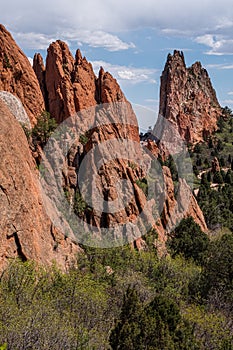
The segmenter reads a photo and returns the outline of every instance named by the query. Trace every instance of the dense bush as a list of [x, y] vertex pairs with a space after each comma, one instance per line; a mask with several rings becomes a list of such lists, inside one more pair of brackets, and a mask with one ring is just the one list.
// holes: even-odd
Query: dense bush
[[210, 243], [204, 255], [201, 266], [196, 265], [193, 260], [187, 260], [182, 256], [158, 258], [154, 250], [138, 252], [128, 246], [111, 249], [98, 249], [83, 247], [85, 254], [78, 254], [77, 267], [64, 274], [55, 267], [43, 269], [31, 263], [13, 262], [3, 273], [0, 280], [0, 344], [7, 343], [7, 350], [19, 350], [30, 349], [34, 350], [49, 349], [53, 350], [68, 349], [89, 349], [96, 350], [113, 349], [170, 349], [191, 349], [210, 350], [228, 349], [232, 346], [233, 322], [229, 300], [232, 290], [232, 236], [228, 236]]
[[39, 143], [43, 146], [45, 145], [49, 138], [57, 127], [57, 124], [54, 118], [51, 118], [50, 114], [44, 110], [37, 120], [37, 123], [32, 130], [32, 135], [34, 143]]
[[229, 310], [233, 310], [233, 241], [233, 234], [229, 235], [224, 235], [219, 239], [210, 243], [205, 258], [203, 262], [202, 283], [202, 292], [203, 298], [211, 300], [214, 304], [215, 307], [220, 307], [229, 308]]
[[195, 262], [200, 263], [202, 259], [203, 254], [206, 250], [209, 244], [209, 240], [206, 234], [202, 232], [200, 226], [194, 222], [193, 217], [186, 218], [188, 219], [183, 219], [179, 225], [171, 235], [169, 241], [168, 239], [167, 245], [169, 249], [172, 256], [175, 257], [176, 255], [183, 254], [186, 259], [192, 258]]
[[194, 349], [198, 349], [196, 341], [188, 322], [182, 322], [179, 307], [173, 302], [161, 295], [157, 295], [149, 304], [145, 305], [140, 301], [136, 290], [129, 288], [126, 293], [120, 315], [119, 319], [111, 333], [110, 338], [110, 344], [113, 350], [132, 350], [136, 349], [140, 350], [149, 349], [185, 349], [189, 350]]

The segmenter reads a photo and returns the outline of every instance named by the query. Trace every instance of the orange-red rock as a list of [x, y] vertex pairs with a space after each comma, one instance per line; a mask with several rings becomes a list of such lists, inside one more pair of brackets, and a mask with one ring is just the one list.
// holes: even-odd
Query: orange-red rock
[[189, 69], [186, 66], [183, 53], [175, 50], [173, 55], [169, 54], [167, 60], [164, 70], [161, 77], [160, 102], [159, 114], [172, 123], [175, 129], [177, 129], [183, 140], [192, 144], [202, 141], [217, 129], [217, 121], [221, 113], [221, 109], [217, 99], [215, 91], [212, 86], [210, 79], [206, 70], [201, 66], [200, 62], [196, 62]]
[[112, 76], [109, 72], [105, 72], [103, 68], [104, 67], [101, 67], [99, 72], [98, 83], [97, 81], [98, 89], [98, 98], [100, 103], [122, 102], [126, 101], [125, 97], [122, 92], [116, 80]]
[[45, 103], [46, 109], [48, 109], [47, 92], [46, 84], [45, 79], [45, 68], [43, 58], [40, 53], [38, 53], [34, 55], [33, 62], [33, 69], [36, 75], [39, 82], [40, 87]]
[[29, 61], [25, 55], [17, 45], [11, 35], [2, 24], [0, 27], [0, 90], [9, 92], [18, 97], [21, 101], [30, 119], [32, 124], [36, 124], [36, 119], [45, 108], [44, 101], [37, 78]]
[[80, 50], [77, 50], [75, 59], [74, 72], [72, 73], [73, 77], [72, 81], [74, 92], [74, 96], [75, 110], [80, 111], [84, 109], [87, 109], [96, 105], [97, 104], [96, 81], [96, 77], [93, 70], [92, 65], [87, 61], [85, 57], [83, 58], [81, 54]]
[[65, 270], [75, 263], [75, 257], [80, 248], [68, 238], [65, 238], [53, 225], [48, 217], [44, 208], [39, 184], [38, 173], [36, 169], [36, 165], [31, 155], [25, 135], [17, 120], [13, 117], [4, 103], [0, 99], [0, 151], [1, 153], [0, 166], [0, 270], [12, 259], [18, 257], [24, 261], [29, 259], [34, 260], [44, 265], [48, 265], [55, 261], [59, 267]]
[[58, 40], [49, 46], [48, 51], [46, 62], [46, 70], [45, 74], [46, 88], [48, 92], [48, 108], [51, 116], [55, 118], [59, 123], [69, 116], [73, 115], [75, 112], [74, 95], [74, 91], [72, 85], [71, 78], [71, 74], [74, 68], [74, 59], [68, 47], [64, 42]]
[[[66, 43], [59, 40], [49, 46], [45, 67], [41, 55], [35, 54], [33, 65], [35, 73], [28, 66], [27, 58], [18, 53], [24, 74], [19, 79], [19, 83], [13, 79], [13, 91], [10, 87], [12, 75], [18, 69], [13, 57], [9, 55], [9, 68], [5, 55], [0, 62], [3, 74], [0, 80], [0, 87], [4, 85], [7, 90], [20, 97], [33, 122], [44, 106], [59, 123], [80, 111], [89, 110], [89, 113], [79, 113], [77, 119], [81, 134], [87, 138], [87, 142], [76, 141], [63, 163], [63, 185], [73, 196], [77, 186], [77, 174], [83, 158], [94, 149], [99, 147], [97, 158], [93, 154], [84, 166], [86, 186], [90, 184], [90, 196], [95, 199], [99, 192], [103, 197], [109, 210], [111, 203], [119, 198], [120, 205], [124, 196], [131, 198], [127, 205], [122, 205], [118, 211], [112, 213], [86, 210], [83, 215], [86, 221], [94, 227], [111, 227], [134, 222], [145, 207], [148, 200], [139, 184], [146, 175], [146, 169], [150, 161], [149, 155], [143, 155], [140, 144], [136, 117], [130, 104], [126, 99], [117, 81], [101, 67], [98, 77], [95, 76], [92, 66], [78, 50], [74, 59]], [[46, 264], [55, 259], [63, 269], [70, 264], [75, 254], [79, 249], [71, 240], [66, 238], [54, 228], [43, 207], [37, 180], [38, 175], [24, 135], [18, 124], [3, 104], [0, 103], [0, 111], [3, 117], [0, 123], [0, 128], [3, 132], [0, 145], [4, 160], [0, 167], [1, 177], [0, 191], [3, 217], [1, 224], [2, 231], [0, 252], [3, 264], [11, 257], [19, 256], [23, 259], [32, 259]], [[206, 72], [198, 63], [187, 69], [182, 55], [176, 51], [173, 56], [169, 56], [162, 78], [160, 111], [174, 126], [180, 133], [182, 138], [189, 142], [195, 142], [204, 138], [204, 134], [215, 129], [220, 108]], [[152, 222], [158, 232], [159, 240], [158, 246], [161, 252], [165, 252], [165, 243], [169, 229], [181, 218], [191, 215], [205, 232], [206, 225], [201, 211], [186, 182], [181, 179], [179, 190], [180, 199], [175, 199], [173, 182], [169, 168], [163, 168], [166, 193], [162, 219], [153, 218], [153, 198], [145, 214], [147, 222]], [[143, 249], [146, 243], [140, 238], [140, 232], [129, 232], [135, 239], [135, 246], [139, 249]], [[164, 155], [154, 142], [148, 142], [148, 148], [155, 156]], [[117, 188], [117, 179], [127, 181], [128, 185], [122, 191]], [[6, 35], [10, 41], [10, 34], [3, 30], [4, 52], [9, 53], [9, 48], [5, 49]], [[123, 152], [122, 140], [132, 141]], [[99, 169], [98, 160], [108, 159]], [[9, 140], [16, 138], [17, 133], [17, 140], [13, 145]], [[100, 146], [110, 141], [104, 150]], [[95, 183], [93, 174], [98, 174], [98, 178]], [[105, 152], [113, 156], [109, 161]], [[96, 108], [97, 104], [104, 108]]]
[[182, 218], [186, 218], [192, 216], [194, 220], [201, 228], [203, 232], [207, 232], [207, 228], [205, 220], [202, 212], [190, 188], [185, 179], [179, 179], [179, 185], [176, 198], [174, 191], [174, 185], [171, 174], [170, 169], [164, 165], [163, 169], [165, 188], [165, 201], [161, 220], [164, 230], [169, 232], [171, 230], [175, 228]]
[[58, 40], [49, 46], [46, 61], [46, 67], [45, 69], [40, 55], [36, 54], [34, 58], [34, 69], [40, 83], [41, 89], [45, 97], [47, 108], [50, 113], [59, 123], [79, 111], [95, 106], [97, 103], [96, 77], [91, 64], [86, 59], [82, 57], [80, 50], [77, 50], [75, 60], [73, 57], [66, 43]]

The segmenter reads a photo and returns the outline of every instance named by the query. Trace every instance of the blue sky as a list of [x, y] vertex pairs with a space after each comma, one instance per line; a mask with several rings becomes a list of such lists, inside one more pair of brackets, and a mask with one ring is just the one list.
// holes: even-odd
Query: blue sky
[[[86, 0], [82, 2], [75, 0], [69, 0], [65, 2], [60, 0], [41, 1], [37, 3], [27, 0], [9, 0], [1, 4], [0, 22], [6, 26], [28, 57], [33, 57], [34, 52], [41, 52], [44, 57], [49, 43], [57, 39], [62, 39], [68, 43], [72, 52], [79, 48], [88, 60], [92, 62], [96, 73], [101, 65], [113, 74], [120, 84], [126, 96], [134, 106], [138, 115], [140, 127], [144, 129], [153, 124], [156, 119], [158, 108], [160, 77], [166, 60], [167, 54], [175, 49], [184, 50], [185, 59], [188, 66], [199, 60], [208, 71], [221, 105], [233, 108], [233, 11], [232, 0], [218, 0], [214, 2], [209, 0], [197, 0], [192, 3], [182, 0], [173, 1], [169, 0], [158, 1], [152, 0], [117, 0]], [[147, 108], [142, 114], [136, 105], [144, 106]]]

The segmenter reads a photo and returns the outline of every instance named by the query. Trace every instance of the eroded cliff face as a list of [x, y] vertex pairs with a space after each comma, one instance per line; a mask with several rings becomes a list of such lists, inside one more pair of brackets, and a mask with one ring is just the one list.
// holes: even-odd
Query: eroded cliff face
[[[180, 202], [174, 194], [174, 187], [169, 169], [163, 168], [164, 189], [164, 200], [161, 220], [153, 216], [153, 207], [159, 198], [147, 198], [143, 182], [146, 178], [152, 157], [151, 152], [156, 159], [160, 153], [159, 148], [152, 141], [148, 146], [149, 153], [141, 151], [137, 120], [132, 108], [112, 75], [100, 67], [99, 76], [95, 76], [92, 66], [81, 54], [78, 49], [74, 58], [65, 42], [58, 40], [49, 46], [45, 65], [40, 54], [35, 55], [33, 65], [35, 73], [30, 74], [32, 70], [27, 59], [15, 45], [15, 57], [21, 57], [22, 75], [18, 81], [11, 83], [17, 64], [10, 55], [11, 67], [2, 67], [7, 74], [0, 79], [0, 89], [13, 93], [21, 99], [32, 121], [35, 122], [38, 112], [46, 108], [59, 124], [71, 116], [75, 117], [75, 124], [78, 128], [78, 134], [83, 136], [82, 141], [79, 136], [73, 143], [66, 156], [60, 162], [59, 157], [53, 160], [56, 166], [62, 168], [62, 186], [68, 195], [71, 207], [73, 205], [75, 196], [79, 192], [78, 175], [81, 166], [85, 176], [85, 185], [88, 189], [90, 198], [97, 199], [99, 194], [104, 201], [105, 208], [84, 208], [79, 217], [95, 229], [106, 227], [116, 228], [122, 225], [134, 224], [145, 208], [144, 220], [158, 231], [160, 252], [165, 252], [165, 243], [169, 229], [179, 219], [191, 215], [205, 232], [206, 228], [203, 216], [197, 203], [185, 181], [180, 180]], [[1, 102], [2, 131], [0, 147], [3, 161], [0, 187], [3, 206], [1, 223], [2, 233], [2, 260], [4, 264], [11, 257], [19, 256], [23, 259], [33, 259], [45, 264], [54, 260], [64, 269], [71, 264], [75, 255], [79, 250], [78, 246], [53, 226], [43, 206], [37, 180], [38, 174], [26, 140], [18, 123]], [[172, 73], [168, 62], [162, 80], [160, 108], [181, 132], [182, 137], [186, 138], [186, 128], [180, 124], [181, 117], [173, 118], [178, 107], [187, 99], [186, 90], [170, 98], [170, 92], [177, 88], [180, 76], [184, 75], [188, 82], [188, 74], [180, 55], [176, 54], [181, 69], [178, 77], [173, 66]], [[135, 239], [135, 246], [140, 249], [146, 246], [140, 235], [140, 229], [145, 223], [140, 223], [137, 233], [125, 230], [124, 235]], [[45, 188], [56, 187], [56, 173], [50, 168], [50, 180], [45, 184]], [[209, 95], [211, 83], [206, 92], [203, 88], [202, 95], [207, 94], [216, 104], [215, 95]], [[129, 184], [122, 190], [117, 187], [118, 180]], [[193, 134], [191, 142], [196, 141], [191, 116], [189, 120]], [[117, 210], [111, 210], [111, 204], [118, 201]], [[129, 200], [126, 205], [123, 199], [125, 195]], [[13, 145], [10, 141], [16, 138], [17, 133], [17, 141]], [[99, 160], [106, 161], [99, 167]], [[8, 48], [4, 46], [3, 57]], [[202, 132], [197, 128], [197, 136]], [[7, 159], [9, 165], [3, 167]], [[197, 84], [195, 78], [191, 85]], [[108, 147], [102, 148], [103, 143]], [[123, 140], [127, 141], [123, 146]], [[201, 98], [197, 97], [199, 103]]]
[[166, 195], [165, 199], [164, 208], [161, 221], [162, 225], [165, 229], [169, 230], [175, 227], [176, 223], [179, 223], [182, 218], [186, 218], [192, 216], [195, 222], [199, 224], [203, 232], [207, 232], [207, 228], [203, 214], [190, 188], [185, 179], [180, 178], [177, 192], [175, 197], [175, 191], [171, 173], [168, 167], [164, 166], [163, 169], [164, 179], [166, 186]]
[[58, 40], [49, 46], [47, 52], [46, 67], [40, 54], [35, 54], [33, 67], [39, 81], [42, 92], [47, 102], [48, 110], [53, 117], [60, 123], [77, 112], [88, 109], [99, 104], [118, 102], [126, 102], [125, 97], [120, 88], [117, 82], [110, 73], [104, 71], [101, 66], [98, 77], [96, 77], [91, 64], [82, 55], [79, 49], [76, 52], [75, 59], [72, 55], [66, 43], [62, 41]]
[[4, 103], [0, 99], [0, 149], [1, 153], [0, 162], [0, 255], [0, 270], [12, 259], [18, 257], [24, 261], [29, 260], [34, 260], [44, 265], [50, 265], [54, 260], [61, 269], [65, 270], [75, 263], [75, 257], [79, 249], [77, 245], [73, 243], [71, 239], [64, 237], [53, 225], [47, 215], [44, 208], [38, 178], [39, 174], [29, 149], [27, 140], [21, 127]]
[[160, 102], [159, 114], [172, 123], [175, 128], [177, 129], [183, 140], [191, 144], [202, 141], [217, 129], [217, 121], [222, 112], [214, 90], [207, 72], [202, 66], [200, 62], [195, 63], [187, 69], [184, 58], [183, 53], [175, 50], [173, 55], [169, 54], [167, 60], [164, 70], [161, 77]]
[[37, 78], [32, 68], [30, 63], [25, 55], [17, 45], [9, 32], [5, 28], [4, 26], [0, 25], [0, 90], [9, 92], [18, 97], [21, 101], [33, 125], [36, 123], [36, 119], [45, 108], [44, 101]]
[[[93, 230], [127, 224], [134, 221], [143, 209], [146, 199], [145, 195], [136, 182], [145, 177], [146, 171], [146, 165], [142, 161], [143, 156], [140, 144], [138, 126], [136, 117], [130, 104], [126, 99], [117, 82], [112, 76], [101, 67], [97, 78], [95, 75], [92, 66], [86, 59], [82, 57], [81, 53], [78, 49], [74, 59], [67, 45], [61, 41], [57, 41], [49, 46], [45, 69], [40, 56], [36, 55], [34, 59], [34, 69], [38, 77], [43, 94], [47, 93], [48, 109], [51, 115], [60, 123], [67, 120], [70, 116], [74, 117], [78, 126], [78, 133], [83, 135], [84, 142], [77, 137], [66, 159], [61, 156], [65, 165], [63, 169], [63, 185], [69, 196], [75, 198], [80, 186], [77, 180], [77, 175], [81, 166], [85, 175], [85, 187], [88, 188], [90, 198], [95, 198], [101, 192], [101, 200], [110, 203], [103, 213], [94, 206], [92, 211], [88, 208], [80, 215], [88, 224], [92, 226]], [[119, 206], [119, 210], [112, 212], [110, 208], [112, 202], [116, 200], [119, 194], [115, 186], [118, 180], [128, 182], [130, 187], [126, 186], [124, 196], [129, 196], [130, 200], [128, 204]], [[141, 163], [142, 167], [130, 165], [130, 160], [134, 160], [134, 164]], [[100, 170], [98, 164], [100, 160], [104, 162]], [[123, 139], [129, 141], [126, 146], [122, 144]], [[108, 143], [107, 149], [101, 146]], [[134, 236], [139, 236], [139, 231]], [[83, 162], [86, 156], [88, 160]]]

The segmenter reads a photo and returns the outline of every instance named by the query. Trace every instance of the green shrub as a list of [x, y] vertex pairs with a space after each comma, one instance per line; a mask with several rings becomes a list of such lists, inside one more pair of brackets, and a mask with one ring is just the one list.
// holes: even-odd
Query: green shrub
[[1, 346], [0, 345], [0, 350], [7, 350], [7, 344], [6, 343], [4, 344]]
[[140, 187], [146, 196], [148, 195], [148, 186], [146, 178], [142, 178], [144, 179], [140, 179], [136, 180], [136, 185], [137, 183], [138, 187]]
[[81, 134], [79, 138], [79, 142], [80, 141], [82, 145], [86, 145], [89, 139], [87, 135], [85, 134]]
[[84, 212], [87, 207], [87, 205], [85, 201], [82, 197], [82, 196], [78, 190], [75, 195], [74, 201], [74, 205], [73, 207], [74, 211], [77, 215], [81, 215], [85, 213]]
[[32, 135], [34, 143], [39, 143], [43, 146], [45, 145], [49, 138], [57, 127], [57, 123], [55, 119], [50, 117], [50, 113], [43, 111], [42, 113], [37, 120], [37, 123], [32, 130]]
[[175, 230], [171, 235], [167, 243], [167, 246], [170, 251], [172, 256], [175, 257], [176, 255], [183, 254], [186, 259], [192, 258], [195, 262], [200, 263], [202, 260], [203, 254], [207, 248], [209, 243], [209, 239], [207, 235], [201, 231], [201, 229], [199, 225], [195, 223], [192, 217], [188, 217], [187, 219], [183, 219]]
[[3, 59], [3, 66], [5, 69], [10, 68], [12, 68], [12, 65], [11, 65], [8, 57], [6, 53], [5, 52]]

